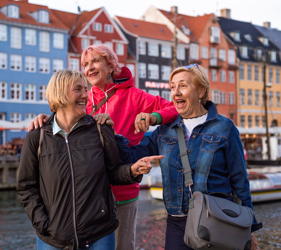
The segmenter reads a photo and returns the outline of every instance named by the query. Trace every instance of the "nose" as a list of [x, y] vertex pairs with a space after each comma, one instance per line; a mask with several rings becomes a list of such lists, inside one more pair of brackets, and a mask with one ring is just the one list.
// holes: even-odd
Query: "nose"
[[174, 95], [178, 95], [177, 96], [181, 95], [180, 87], [178, 86], [176, 86], [174, 90]]

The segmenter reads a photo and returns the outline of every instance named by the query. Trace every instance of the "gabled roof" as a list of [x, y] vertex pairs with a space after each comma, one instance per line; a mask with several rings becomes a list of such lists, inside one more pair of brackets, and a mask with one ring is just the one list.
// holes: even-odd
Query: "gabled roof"
[[269, 28], [261, 26], [255, 25], [255, 26], [264, 36], [269, 38], [273, 44], [274, 43], [281, 51], [281, 31], [277, 29], [273, 28]]
[[[66, 30], [69, 28], [63, 23], [62, 23], [60, 19], [55, 15], [54, 14], [52, 9], [50, 9], [46, 6], [34, 4], [29, 3], [24, 1], [2, 0], [0, 2], [0, 8], [2, 8], [9, 5], [15, 5], [19, 7], [19, 18], [12, 18], [5, 15], [4, 13], [0, 12], [0, 20], [8, 21], [9, 22], [27, 24], [37, 26], [53, 28]], [[40, 10], [44, 10], [48, 11], [49, 15], [49, 23], [42, 23], [37, 21], [31, 14]]]
[[173, 34], [167, 27], [167, 26], [162, 24], [151, 22], [140, 20], [129, 18], [124, 17], [116, 16], [116, 19], [125, 31], [130, 34], [135, 36], [148, 38], [153, 39], [168, 41], [173, 41]]

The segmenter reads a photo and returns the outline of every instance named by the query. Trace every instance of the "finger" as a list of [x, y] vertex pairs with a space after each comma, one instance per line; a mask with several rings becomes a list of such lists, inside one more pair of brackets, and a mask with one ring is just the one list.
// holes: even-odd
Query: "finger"
[[166, 156], [162, 155], [154, 155], [152, 156], [144, 157], [144, 160], [152, 161], [156, 160], [160, 160], [164, 158]]
[[135, 124], [135, 133], [136, 133], [140, 132], [139, 127], [139, 125], [140, 115], [137, 115], [135, 119], [134, 126]]
[[110, 126], [113, 126], [114, 124], [114, 123], [111, 119], [107, 119], [109, 120], [106, 120], [106, 124]]

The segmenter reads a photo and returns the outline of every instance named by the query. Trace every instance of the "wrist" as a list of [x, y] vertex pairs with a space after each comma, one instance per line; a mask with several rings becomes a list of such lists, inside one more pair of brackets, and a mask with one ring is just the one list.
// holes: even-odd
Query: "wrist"
[[157, 119], [156, 120], [156, 122], [152, 125], [158, 125], [162, 123], [162, 118], [161, 114], [157, 113], [158, 112], [154, 112], [150, 114]]

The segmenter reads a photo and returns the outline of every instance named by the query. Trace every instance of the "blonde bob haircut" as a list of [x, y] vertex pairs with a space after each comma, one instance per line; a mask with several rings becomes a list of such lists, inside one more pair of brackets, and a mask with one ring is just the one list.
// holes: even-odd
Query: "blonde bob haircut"
[[74, 84], [78, 81], [83, 82], [87, 85], [87, 81], [83, 74], [77, 71], [63, 70], [62, 70], [53, 74], [47, 86], [46, 93], [46, 97], [48, 101], [50, 108], [51, 112], [56, 112], [59, 108], [64, 106], [68, 104], [69, 103], [68, 94], [69, 89], [73, 87]]
[[190, 64], [192, 65], [182, 66], [177, 68], [172, 71], [169, 77], [169, 82], [171, 82], [173, 77], [178, 73], [183, 72], [188, 72], [192, 74], [193, 75], [193, 79], [192, 82], [196, 87], [196, 88], [200, 88], [205, 89], [205, 92], [202, 98], [201, 99], [201, 103], [204, 104], [206, 103], [209, 98], [209, 93], [210, 85], [205, 69], [201, 66], [197, 64]]

